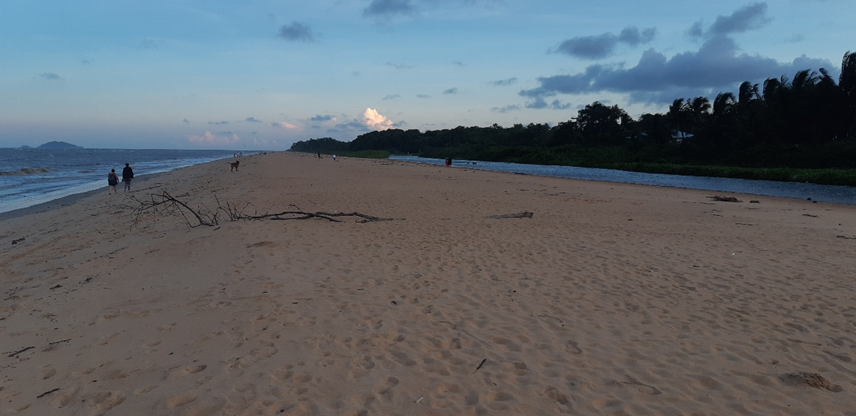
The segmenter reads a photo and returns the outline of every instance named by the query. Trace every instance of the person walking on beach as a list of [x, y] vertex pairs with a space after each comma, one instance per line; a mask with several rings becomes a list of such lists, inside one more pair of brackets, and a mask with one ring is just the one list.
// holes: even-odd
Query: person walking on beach
[[108, 175], [108, 195], [112, 193], [118, 194], [116, 187], [118, 183], [118, 176], [115, 171], [115, 169], [111, 169], [111, 171]]
[[126, 163], [122, 173], [122, 180], [125, 184], [125, 192], [131, 191], [131, 180], [133, 179], [134, 175], [133, 171], [129, 165], [129, 163]]

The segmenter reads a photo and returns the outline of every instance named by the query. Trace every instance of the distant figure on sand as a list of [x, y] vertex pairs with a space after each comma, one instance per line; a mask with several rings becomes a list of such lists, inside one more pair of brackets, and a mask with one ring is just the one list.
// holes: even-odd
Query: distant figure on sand
[[125, 184], [125, 192], [131, 191], [131, 181], [134, 177], [133, 171], [129, 165], [129, 163], [126, 163], [122, 173], [122, 180]]
[[332, 157], [334, 161], [337, 161], [337, 157], [334, 153], [332, 156]]
[[108, 195], [112, 193], [118, 193], [116, 187], [118, 183], [118, 176], [115, 171], [115, 169], [111, 169], [111, 171], [108, 175]]
[[451, 157], [447, 157], [445, 161], [445, 165], [446, 167], [450, 167], [452, 165], [452, 161]]

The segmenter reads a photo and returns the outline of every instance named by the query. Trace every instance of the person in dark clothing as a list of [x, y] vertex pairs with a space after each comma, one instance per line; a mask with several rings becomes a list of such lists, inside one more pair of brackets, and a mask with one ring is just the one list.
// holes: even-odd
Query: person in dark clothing
[[111, 171], [108, 175], [108, 194], [112, 193], [117, 194], [118, 192], [116, 188], [116, 186], [118, 183], [118, 176], [115, 172], [115, 169], [111, 169]]
[[122, 180], [125, 184], [125, 192], [131, 191], [131, 181], [134, 176], [133, 170], [131, 168], [128, 163], [126, 163], [122, 173]]

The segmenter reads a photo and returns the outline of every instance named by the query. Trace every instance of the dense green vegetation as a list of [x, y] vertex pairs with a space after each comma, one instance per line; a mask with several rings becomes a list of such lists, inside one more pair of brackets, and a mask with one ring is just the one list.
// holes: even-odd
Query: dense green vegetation
[[425, 157], [499, 161], [525, 163], [566, 165], [676, 174], [795, 181], [856, 186], [856, 52], [844, 54], [838, 83], [824, 69], [799, 71], [791, 81], [786, 76], [768, 79], [761, 85], [744, 82], [736, 93], [719, 93], [712, 102], [707, 97], [674, 100], [665, 114], [643, 114], [635, 120], [617, 105], [610, 106], [595, 102], [579, 110], [576, 117], [552, 127], [546, 124], [515, 125], [508, 128], [495, 125], [488, 127], [461, 127], [437, 131], [397, 130], [374, 131], [359, 136], [349, 143], [328, 138], [312, 139], [293, 144], [291, 151], [337, 153], [380, 150], [397, 154], [413, 154]]

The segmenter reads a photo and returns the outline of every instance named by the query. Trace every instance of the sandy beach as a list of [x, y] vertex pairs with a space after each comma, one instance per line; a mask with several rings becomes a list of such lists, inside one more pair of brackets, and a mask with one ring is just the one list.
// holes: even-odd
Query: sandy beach
[[[68, 203], [0, 218], [0, 415], [562, 415], [856, 415], [856, 207], [758, 196], [529, 176], [379, 160], [315, 158], [305, 154], [270, 153], [243, 157], [237, 173], [223, 160], [137, 180], [133, 196], [93, 192]], [[246, 216], [289, 211], [363, 214], [388, 220], [370, 222], [359, 216], [299, 219], [229, 220], [222, 211], [216, 226], [188, 227], [196, 218], [133, 213], [140, 201], [165, 191], [196, 209], [228, 205]], [[712, 196], [735, 197], [739, 202], [715, 201]], [[507, 216], [531, 211], [531, 218]]]

